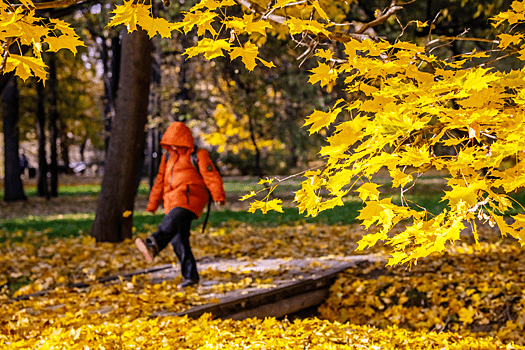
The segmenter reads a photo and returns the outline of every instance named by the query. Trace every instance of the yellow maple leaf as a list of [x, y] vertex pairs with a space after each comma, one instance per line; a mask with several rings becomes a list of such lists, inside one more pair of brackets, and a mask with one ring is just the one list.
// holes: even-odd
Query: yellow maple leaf
[[324, 156], [340, 156], [352, 145], [363, 138], [364, 134], [362, 130], [367, 126], [369, 119], [361, 115], [354, 118], [353, 120], [344, 122], [340, 124], [336, 127], [336, 132], [326, 140], [329, 142], [329, 146], [324, 146], [319, 153]]
[[243, 196], [238, 200], [243, 201], [256, 195], [257, 193], [254, 191], [250, 191], [250, 193]]
[[266, 179], [262, 179], [257, 183], [261, 185], [268, 183], [266, 184], [272, 184], [274, 180], [272, 177], [271, 179], [267, 177]]
[[256, 59], [259, 52], [258, 47], [254, 44], [250, 42], [246, 42], [243, 48], [239, 47], [235, 47], [230, 53], [230, 59], [233, 60], [238, 57], [240, 57], [248, 70], [251, 71], [255, 68], [256, 64]]
[[324, 59], [327, 61], [331, 60], [334, 54], [333, 51], [329, 50], [319, 49], [316, 53], [315, 55]]
[[54, 29], [55, 30], [60, 30], [61, 34], [64, 35], [70, 35], [75, 36], [76, 34], [75, 30], [72, 28], [70, 24], [62, 20], [58, 19], [50, 18], [49, 20], [52, 25], [53, 23]]
[[462, 186], [452, 185], [452, 191], [445, 191], [445, 195], [443, 198], [449, 200], [449, 205], [454, 208], [460, 201], [464, 201], [471, 205], [475, 205], [478, 201], [478, 196], [477, 194], [478, 188], [472, 186], [468, 187]]
[[462, 71], [457, 74], [458, 79], [457, 80], [461, 87], [466, 90], [480, 91], [481, 90], [487, 88], [489, 83], [498, 79], [499, 79], [497, 75], [493, 74], [485, 74], [489, 73], [489, 69], [479, 68], [474, 68], [468, 71]]
[[329, 36], [330, 32], [326, 30], [324, 25], [316, 21], [308, 20], [304, 20], [297, 18], [292, 18], [285, 22], [288, 27], [290, 31], [290, 34], [299, 34], [305, 31], [311, 32], [315, 34], [319, 34], [321, 33]]
[[377, 188], [382, 186], [374, 183], [365, 183], [356, 190], [359, 194], [359, 196], [364, 202], [368, 197], [372, 200], [379, 200], [379, 196], [380, 192]]
[[322, 9], [318, 1], [319, 0], [316, 0], [312, 2], [312, 4], [315, 9], [321, 18], [326, 19], [324, 20], [329, 20], [329, 18], [325, 11]]
[[514, 35], [508, 34], [503, 33], [498, 35], [498, 36], [500, 40], [498, 47], [504, 50], [505, 49], [510, 45], [517, 45], [523, 39], [524, 35], [520, 33], [512, 34]]
[[396, 168], [389, 172], [393, 180], [393, 187], [399, 187], [399, 186], [403, 187], [407, 184], [413, 180], [413, 178], [411, 174], [406, 174], [397, 168]]
[[77, 46], [85, 46], [82, 40], [76, 35], [75, 36], [69, 35], [62, 35], [58, 37], [46, 37], [43, 41], [48, 43], [49, 47], [48, 51], [55, 52], [59, 51], [61, 49], [68, 49], [75, 54], [77, 53]]
[[525, 89], [522, 89], [515, 95], [514, 100], [517, 104], [525, 104]]
[[314, 68], [309, 71], [313, 73], [309, 78], [308, 82], [313, 85], [319, 82], [322, 87], [336, 80], [338, 76], [337, 70], [331, 67], [327, 63], [318, 62], [318, 67]]
[[337, 196], [337, 197], [321, 202], [319, 206], [319, 211], [322, 211], [332, 209], [336, 207], [337, 206], [344, 206], [344, 202], [342, 200], [341, 196]]
[[386, 233], [382, 231], [378, 231], [380, 232], [368, 234], [362, 237], [357, 243], [358, 243], [358, 247], [356, 249], [357, 251], [365, 249], [368, 247], [372, 247], [377, 244], [377, 241], [382, 240], [386, 240], [388, 237]]
[[253, 213], [258, 209], [260, 209], [263, 214], [268, 214], [266, 213], [270, 210], [274, 210], [283, 213], [282, 204], [282, 200], [278, 199], [272, 199], [274, 200], [266, 201], [256, 201], [250, 204], [250, 208], [249, 206], [248, 212]]
[[[360, 215], [355, 219], [361, 220], [365, 228], [369, 228], [373, 223], [377, 222], [382, 223], [385, 228], [391, 227], [393, 225], [396, 214], [393, 210], [395, 207], [395, 205], [391, 203], [391, 198], [386, 198], [380, 201], [371, 201], [365, 202], [365, 207], [360, 210]], [[402, 218], [395, 218], [398, 222]]]
[[216, 20], [217, 14], [209, 11], [203, 12], [198, 11], [194, 13], [185, 13], [184, 20], [174, 25], [174, 28], [182, 28], [185, 34], [187, 34], [192, 30], [194, 26], [198, 26], [198, 35], [203, 35], [207, 29], [213, 35], [217, 34], [215, 30], [211, 25], [212, 22]]
[[31, 18], [25, 18], [19, 18], [17, 24], [19, 32], [20, 37], [19, 39], [22, 44], [31, 46], [35, 43], [41, 43], [41, 38], [47, 36], [50, 30], [46, 27], [41, 25], [37, 25], [30, 21], [36, 21], [41, 19], [33, 17]]
[[245, 28], [246, 33], [251, 34], [255, 32], [260, 34], [266, 36], [266, 30], [270, 30], [273, 29], [272, 25], [266, 20], [260, 20], [254, 21], [254, 15], [252, 14], [245, 14], [243, 19], [245, 23], [246, 23]]
[[12, 54], [7, 57], [5, 69], [5, 72], [9, 72], [14, 70], [16, 75], [17, 75], [25, 81], [29, 77], [33, 75], [45, 81], [47, 73], [44, 69], [47, 67], [41, 58], [28, 57]]
[[217, 1], [213, 0], [201, 0], [201, 1], [193, 6], [190, 10], [190, 11], [195, 12], [193, 11], [199, 10], [203, 8], [207, 8], [209, 12], [218, 9], [222, 7], [233, 6], [237, 3], [233, 0], [221, 0]]
[[342, 108], [336, 108], [336, 109], [325, 112], [315, 110], [310, 116], [308, 116], [302, 127], [312, 124], [309, 130], [310, 135], [329, 125], [334, 122], [338, 114], [341, 112]]
[[405, 147], [405, 152], [400, 152], [401, 159], [399, 162], [400, 165], [407, 165], [415, 167], [420, 167], [425, 164], [431, 164], [432, 160], [430, 153], [429, 147], [428, 145], [424, 145], [420, 147], [410, 146]]
[[114, 15], [109, 22], [107, 26], [111, 27], [116, 26], [121, 24], [125, 24], [129, 32], [133, 31], [137, 29], [135, 15], [138, 7], [148, 6], [146, 7], [150, 8], [150, 6], [141, 4], [134, 4], [132, 0], [124, 1], [123, 5], [117, 5], [115, 9], [111, 11]]
[[329, 177], [327, 187], [328, 188], [330, 189], [331, 193], [336, 193], [340, 191], [343, 187], [349, 183], [351, 179], [355, 174], [355, 172], [351, 169], [342, 169]]
[[204, 38], [199, 41], [197, 46], [186, 49], [184, 54], [188, 55], [188, 58], [201, 54], [204, 54], [205, 58], [210, 59], [221, 56], [224, 56], [223, 50], [229, 51], [231, 45], [227, 39], [223, 39], [215, 40], [208, 38]]

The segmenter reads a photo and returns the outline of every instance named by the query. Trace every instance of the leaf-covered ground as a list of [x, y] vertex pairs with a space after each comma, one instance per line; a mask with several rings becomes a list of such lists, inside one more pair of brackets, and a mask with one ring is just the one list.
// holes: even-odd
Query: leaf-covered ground
[[[320, 308], [319, 317], [300, 320], [213, 320], [207, 315], [197, 320], [172, 316], [154, 317], [161, 312], [175, 313], [193, 306], [216, 301], [207, 299], [194, 287], [182, 292], [174, 288], [181, 278], [155, 285], [146, 275], [105, 284], [93, 283], [85, 288], [65, 288], [71, 283], [91, 281], [104, 276], [148, 268], [130, 240], [120, 244], [97, 244], [87, 236], [63, 239], [49, 239], [43, 232], [24, 232], [20, 242], [8, 241], [1, 244], [0, 285], [4, 285], [0, 305], [0, 345], [7, 349], [106, 349], [241, 348], [422, 349], [491, 349], [516, 348], [524, 344], [523, 333], [525, 317], [525, 281], [522, 249], [513, 242], [501, 240], [491, 233], [478, 251], [467, 245], [452, 249], [444, 256], [426, 259], [410, 269], [403, 267], [385, 269], [382, 265], [361, 265], [340, 275], [326, 303]], [[248, 259], [290, 257], [300, 258], [351, 254], [363, 232], [358, 226], [332, 226], [308, 224], [271, 227], [254, 227], [238, 222], [230, 222], [201, 234], [198, 226], [192, 236], [192, 245], [197, 258], [229, 258]], [[218, 281], [217, 292], [267, 283], [279, 276], [206, 270], [201, 272], [203, 279]], [[176, 262], [175, 254], [168, 247], [155, 261], [155, 265]], [[53, 292], [26, 300], [14, 301], [13, 297], [55, 287]], [[371, 252], [382, 253], [383, 248], [379, 247]], [[136, 234], [144, 237], [147, 230]]]
[[[383, 264], [362, 264], [341, 274], [332, 288], [330, 297], [319, 309], [318, 316], [295, 320], [251, 319], [240, 321], [212, 319], [208, 314], [196, 320], [184, 317], [156, 316], [176, 313], [197, 305], [217, 302], [198, 287], [182, 291], [175, 290], [181, 277], [158, 284], [146, 274], [102, 284], [95, 281], [100, 278], [148, 268], [132, 241], [116, 244], [96, 243], [75, 226], [69, 231], [81, 233], [79, 237], [57, 238], [64, 227], [43, 224], [42, 228], [0, 232], [0, 349], [237, 349], [241, 348], [276, 349], [524, 349], [525, 285], [523, 249], [513, 241], [502, 238], [489, 228], [480, 233], [484, 240], [476, 250], [468, 236], [464, 238], [464, 245], [452, 248], [444, 256], [433, 256], [412, 267], [385, 268]], [[297, 258], [355, 255], [356, 242], [365, 232], [358, 226], [296, 223], [270, 227], [231, 221], [218, 225], [211, 225], [204, 235], [196, 225], [192, 237], [192, 246], [198, 260], [229, 259], [253, 260], [263, 258]], [[65, 225], [75, 225], [75, 219], [92, 214], [97, 198], [84, 188], [81, 194], [53, 199], [49, 202], [33, 197], [27, 203], [0, 203], [0, 219], [7, 220], [33, 215], [35, 220], [45, 222], [45, 215], [72, 215]], [[214, 280], [216, 296], [233, 289], [266, 288], [287, 272], [221, 271], [210, 269], [199, 271], [204, 281]], [[178, 261], [169, 247], [155, 261], [156, 266]], [[51, 289], [51, 292], [25, 300], [15, 300], [17, 296]], [[155, 230], [155, 226], [146, 225], [134, 234], [143, 237]], [[379, 246], [361, 253], [386, 254], [385, 248]], [[136, 206], [141, 211], [146, 204], [145, 196], [139, 196]], [[79, 282], [89, 282], [81, 288], [66, 287]]]

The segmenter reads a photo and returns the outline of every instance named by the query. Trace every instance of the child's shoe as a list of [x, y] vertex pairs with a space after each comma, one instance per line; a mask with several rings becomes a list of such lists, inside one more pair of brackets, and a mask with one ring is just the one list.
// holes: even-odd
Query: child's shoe
[[195, 285], [199, 283], [199, 279], [184, 279], [184, 281], [176, 286], [178, 290], [183, 289], [187, 287]]
[[153, 262], [154, 257], [158, 254], [158, 248], [155, 240], [153, 237], [149, 237], [144, 241], [140, 238], [135, 239], [135, 243], [139, 251], [142, 252], [147, 262], [149, 263]]

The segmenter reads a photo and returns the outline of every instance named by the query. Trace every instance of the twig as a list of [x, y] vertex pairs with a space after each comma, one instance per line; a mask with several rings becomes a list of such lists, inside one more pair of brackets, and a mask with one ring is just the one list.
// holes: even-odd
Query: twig
[[6, 66], [6, 62], [8, 57], [9, 57], [9, 48], [13, 42], [14, 40], [14, 38], [13, 37], [9, 37], [2, 45], [2, 50], [3, 48], [4, 52], [2, 56], [2, 61], [0, 65], [0, 73], [3, 73]]

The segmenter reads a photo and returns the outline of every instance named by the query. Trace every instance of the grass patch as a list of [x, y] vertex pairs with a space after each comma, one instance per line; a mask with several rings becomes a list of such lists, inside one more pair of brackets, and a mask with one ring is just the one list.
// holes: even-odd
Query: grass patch
[[[86, 185], [59, 185], [58, 192], [59, 197], [66, 196], [64, 197], [87, 196], [91, 196], [96, 197], [100, 192], [102, 186], [95, 184], [90, 184]], [[24, 188], [24, 191], [27, 197], [37, 197], [37, 188], [33, 186]], [[149, 195], [149, 186], [146, 184], [140, 184], [138, 191], [138, 195]], [[4, 197], [4, 189], [0, 189], [0, 197]]]
[[[341, 207], [319, 213], [316, 217], [305, 217], [305, 213], [300, 214], [298, 209], [294, 207], [283, 207], [283, 213], [271, 211], [264, 215], [259, 210], [255, 213], [249, 213], [245, 211], [234, 211], [222, 208], [217, 210], [212, 205], [212, 211], [209, 218], [208, 227], [219, 226], [231, 220], [253, 225], [268, 227], [302, 222], [307, 223], [317, 223], [331, 225], [348, 225], [356, 223], [356, 218], [362, 208], [362, 201], [356, 197], [347, 197], [345, 205]], [[22, 241], [26, 232], [42, 232], [49, 238], [71, 237], [89, 234], [94, 220], [94, 213], [86, 214], [71, 214], [44, 216], [26, 216], [21, 218], [4, 220], [0, 223], [0, 243], [7, 241]], [[414, 188], [406, 198], [413, 208], [418, 208], [415, 204], [428, 210], [431, 214], [436, 215], [446, 207], [447, 203], [441, 201], [443, 187], [429, 183], [419, 188]], [[225, 178], [224, 183], [226, 191], [233, 201], [237, 195], [242, 195], [261, 188], [256, 178]], [[134, 212], [134, 226], [138, 232], [150, 231], [161, 223], [164, 215], [160, 209], [155, 216], [145, 212], [138, 211]], [[92, 197], [95, 201], [100, 191], [100, 185], [92, 184], [82, 185], [72, 184], [60, 186], [60, 196], [83, 196]], [[293, 179], [277, 187], [275, 195], [285, 194], [289, 195], [301, 185], [299, 180]], [[394, 203], [400, 204], [399, 192], [386, 191], [381, 197], [392, 196]], [[525, 205], [525, 193], [515, 193], [510, 196], [521, 205]], [[144, 183], [139, 186], [139, 195], [147, 198], [149, 191], [149, 186]], [[508, 211], [505, 215], [514, 215], [525, 212], [518, 204], [513, 209]], [[204, 213], [200, 219], [196, 220], [193, 224], [194, 229], [199, 230], [207, 213]], [[27, 188], [26, 193], [36, 195], [36, 188]], [[382, 187], [384, 191], [389, 187], [387, 183]]]

